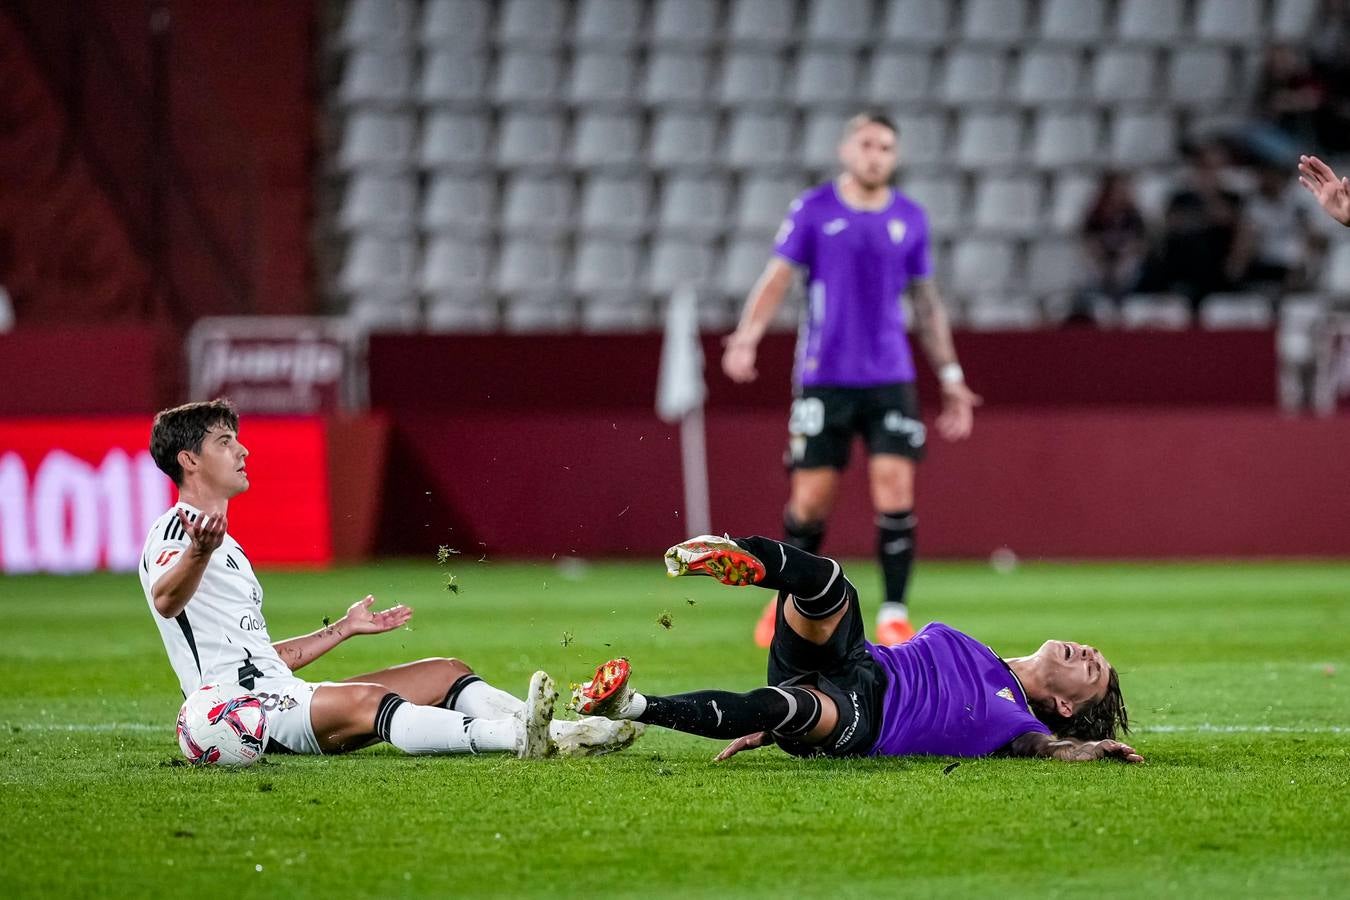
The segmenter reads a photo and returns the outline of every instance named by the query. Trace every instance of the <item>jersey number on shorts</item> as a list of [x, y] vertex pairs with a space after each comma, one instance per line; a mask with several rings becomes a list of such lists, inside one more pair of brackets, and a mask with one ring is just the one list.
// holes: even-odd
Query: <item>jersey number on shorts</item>
[[789, 434], [812, 436], [818, 435], [823, 431], [825, 414], [824, 403], [820, 398], [812, 397], [806, 397], [795, 400], [791, 407], [789, 425]]

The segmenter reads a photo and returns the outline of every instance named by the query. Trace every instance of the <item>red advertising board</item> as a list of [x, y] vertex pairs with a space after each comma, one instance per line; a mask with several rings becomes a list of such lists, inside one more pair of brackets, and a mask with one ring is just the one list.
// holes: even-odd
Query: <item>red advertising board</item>
[[[148, 527], [176, 499], [173, 485], [155, 466], [148, 452], [149, 419], [135, 418], [0, 420], [0, 572], [79, 572], [103, 569], [128, 572], [137, 566]], [[332, 560], [325, 425], [320, 419], [262, 419], [243, 423], [240, 439], [249, 450], [250, 491], [230, 503], [229, 528], [255, 564], [323, 564]]]

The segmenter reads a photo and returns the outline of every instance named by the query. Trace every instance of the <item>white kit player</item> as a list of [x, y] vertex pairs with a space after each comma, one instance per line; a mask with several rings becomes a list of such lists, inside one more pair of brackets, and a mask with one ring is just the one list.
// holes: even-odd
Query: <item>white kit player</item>
[[383, 740], [410, 754], [446, 754], [503, 751], [525, 758], [610, 752], [630, 745], [640, 732], [627, 724], [595, 718], [567, 721], [551, 719], [556, 691], [547, 673], [535, 672], [525, 701], [489, 685], [457, 658], [424, 659], [335, 682], [307, 682], [293, 674], [353, 635], [384, 633], [404, 625], [414, 613], [403, 604], [377, 612], [371, 595], [353, 604], [341, 619], [310, 634], [273, 643], [262, 611], [263, 589], [242, 547], [226, 532], [229, 500], [248, 489], [247, 449], [238, 439], [238, 414], [227, 400], [186, 404], [156, 414], [149, 447], [158, 467], [179, 486], [179, 502], [154, 523], [147, 538], [139, 574], [146, 597], [185, 697], [203, 684], [238, 684], [262, 698], [269, 722], [269, 751], [308, 754], [343, 753]]

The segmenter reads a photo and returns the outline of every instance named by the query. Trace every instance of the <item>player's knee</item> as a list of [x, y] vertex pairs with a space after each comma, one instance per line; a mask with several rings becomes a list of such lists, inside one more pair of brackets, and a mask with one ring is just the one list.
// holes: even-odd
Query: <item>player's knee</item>
[[450, 684], [467, 675], [473, 674], [473, 670], [464, 662], [456, 658], [436, 658], [426, 661], [436, 667], [438, 674], [445, 683]]
[[787, 706], [786, 715], [779, 724], [772, 729], [772, 733], [776, 736], [788, 739], [801, 739], [810, 733], [819, 722], [823, 711], [821, 701], [815, 692], [805, 687], [790, 686], [788, 687], [775, 687], [767, 689], [778, 693], [786, 700]]

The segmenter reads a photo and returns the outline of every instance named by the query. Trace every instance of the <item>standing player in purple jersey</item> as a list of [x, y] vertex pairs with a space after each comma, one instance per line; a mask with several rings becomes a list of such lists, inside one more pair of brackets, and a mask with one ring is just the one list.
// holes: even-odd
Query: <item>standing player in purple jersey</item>
[[705, 691], [669, 696], [642, 695], [630, 689], [627, 660], [611, 660], [573, 693], [578, 712], [652, 724], [710, 738], [735, 739], [717, 759], [772, 742], [795, 756], [936, 755], [976, 757], [996, 754], [1078, 761], [1111, 758], [1133, 763], [1144, 761], [1133, 748], [1115, 739], [1118, 730], [1128, 733], [1128, 721], [1115, 671], [1094, 647], [1049, 640], [1031, 656], [1002, 659], [980, 642], [944, 624], [932, 623], [901, 647], [880, 647], [865, 642], [857, 593], [836, 562], [763, 537], [734, 539], [703, 535], [670, 548], [665, 557], [670, 575], [705, 574], [731, 585], [756, 584], [776, 591], [776, 629], [769, 656], [767, 687], [744, 693]]
[[[814, 554], [819, 549], [855, 433], [868, 441], [870, 490], [878, 529], [877, 547], [886, 591], [877, 622], [877, 642], [893, 646], [914, 636], [904, 599], [915, 554], [914, 480], [916, 463], [923, 457], [926, 438], [914, 384], [916, 373], [899, 298], [908, 290], [915, 311], [917, 336], [942, 385], [943, 408], [935, 423], [944, 438], [957, 441], [970, 435], [977, 396], [965, 385], [943, 303], [931, 275], [928, 222], [922, 207], [889, 185], [898, 161], [896, 126], [885, 116], [865, 112], [850, 119], [838, 151], [844, 172], [834, 181], [811, 189], [794, 201], [776, 239], [774, 256], [750, 294], [737, 329], [727, 339], [722, 364], [726, 375], [740, 384], [754, 380], [757, 345], [799, 271], [805, 279], [807, 302], [797, 347], [787, 460], [792, 470], [790, 496], [783, 518], [787, 542]], [[769, 646], [775, 611], [770, 603], [755, 630], [756, 643]]]

